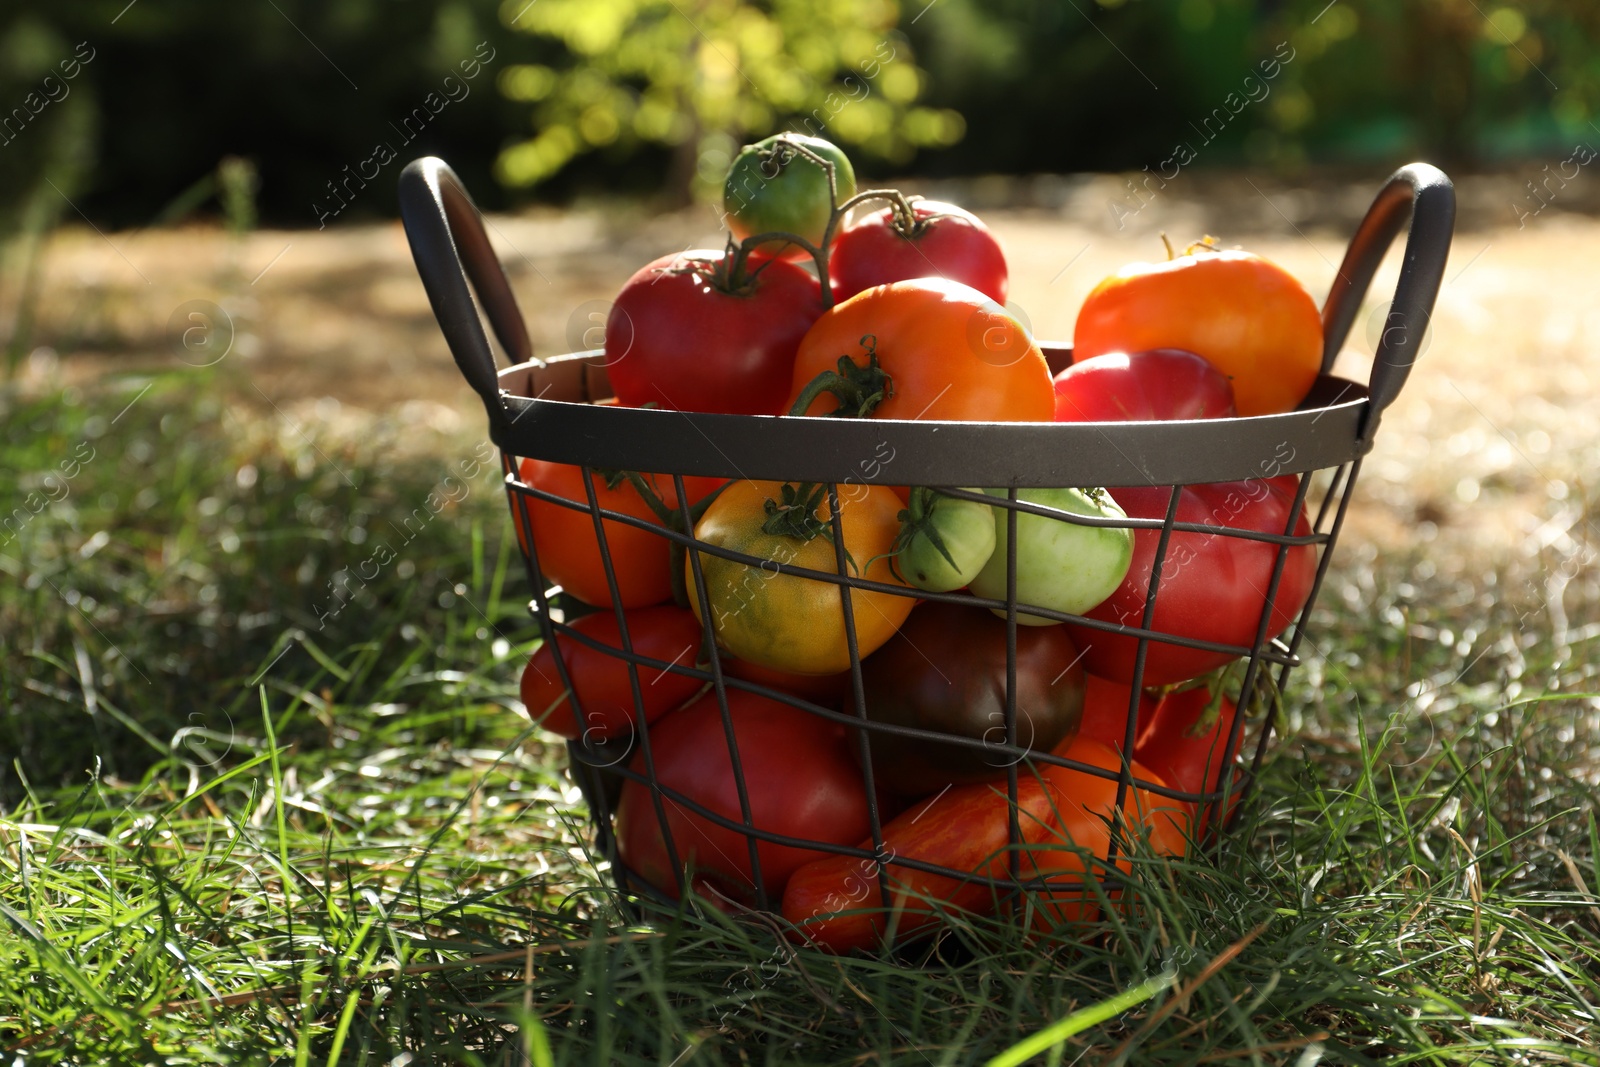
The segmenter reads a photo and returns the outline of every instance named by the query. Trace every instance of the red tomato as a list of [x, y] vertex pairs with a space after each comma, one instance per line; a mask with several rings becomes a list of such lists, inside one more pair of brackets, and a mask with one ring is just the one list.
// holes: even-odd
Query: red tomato
[[[1170, 536], [1151, 628], [1157, 632], [1247, 647], [1253, 645], [1276, 559], [1277, 546], [1218, 534], [1176, 531]], [[1176, 520], [1282, 535], [1289, 527], [1289, 515], [1298, 484], [1294, 475], [1273, 478], [1182, 487]], [[1141, 626], [1160, 529], [1136, 529], [1132, 563], [1119, 589], [1085, 616], [1136, 627]], [[1128, 684], [1132, 679], [1138, 639], [1131, 635], [1110, 633], [1068, 623], [1089, 672]], [[1147, 687], [1180, 683], [1228, 663], [1233, 655], [1151, 641], [1142, 682]], [[1269, 639], [1281, 633], [1296, 617], [1309, 596], [1317, 561], [1315, 545], [1290, 548], [1267, 633]], [[1111, 488], [1109, 492], [1129, 517], [1164, 519], [1171, 491], [1165, 487]], [[1302, 510], [1293, 528], [1296, 536], [1310, 533]]]
[[[1212, 709], [1213, 693], [1206, 685], [1193, 688], [1172, 692], [1161, 700], [1148, 720], [1143, 723], [1134, 749], [1136, 758], [1159, 774], [1172, 788], [1198, 794], [1221, 789], [1226, 749], [1238, 710], [1233, 701], [1218, 693], [1216, 707]], [[1239, 799], [1239, 784], [1229, 796], [1228, 813], [1232, 812]], [[1194, 832], [1197, 837], [1208, 828], [1204, 819]], [[1187, 803], [1186, 808], [1193, 816], [1197, 805]]]
[[829, 258], [829, 276], [836, 302], [877, 285], [932, 276], [942, 277], [971, 286], [1003, 305], [1008, 292], [1008, 268], [1001, 247], [986, 225], [973, 214], [955, 205], [936, 201], [913, 200], [911, 219], [894, 206], [858, 218], [837, 234]]
[[[754, 828], [791, 837], [842, 845], [857, 841], [871, 829], [863, 777], [840, 730], [823, 718], [753, 694], [729, 689], [727, 699]], [[729, 820], [740, 822], [741, 810], [726, 734], [715, 693], [709, 693], [659, 722], [649, 737], [658, 783]], [[721, 827], [663, 793], [666, 821], [680, 864], [692, 869], [694, 885], [715, 902], [719, 895], [752, 907], [759, 903], [746, 835]], [[667, 895], [677, 897], [676, 882], [650, 788], [630, 780], [624, 785], [615, 816], [618, 855], [640, 878]], [[813, 849], [763, 842], [758, 847], [763, 885], [775, 904], [793, 870], [823, 854]], [[645, 768], [641, 753], [634, 756], [629, 767], [642, 774]]]
[[1112, 352], [1074, 362], [1054, 378], [1056, 400], [1055, 419], [1059, 422], [1186, 420], [1236, 416], [1232, 387], [1227, 378], [1199, 356], [1179, 349], [1158, 349], [1139, 353]]
[[[521, 509], [526, 504], [533, 528], [539, 566], [545, 578], [584, 602], [597, 607], [611, 607], [612, 601], [579, 467], [524, 458], [519, 476], [526, 485], [582, 504], [584, 511], [529, 497], [513, 502], [512, 512], [520, 543], [527, 549]], [[669, 542], [662, 536], [612, 520], [602, 522], [623, 608], [643, 607], [663, 602], [672, 596]], [[628, 480], [622, 479], [609, 489], [605, 478], [590, 473], [598, 507], [659, 523], [658, 517]], [[672, 477], [646, 474], [644, 479], [669, 509], [678, 505]], [[723, 483], [721, 479], [685, 478], [692, 504]]]
[[1100, 283], [1085, 300], [1074, 327], [1074, 347], [1077, 358], [1086, 359], [1108, 352], [1176, 348], [1199, 354], [1232, 381], [1238, 413], [1247, 416], [1292, 411], [1306, 395], [1320, 372], [1323, 343], [1321, 316], [1314, 299], [1292, 275], [1261, 257], [1242, 251], [1219, 251], [1202, 244], [1191, 247], [1190, 253], [1162, 263], [1132, 263]]
[[[1009, 877], [1009, 802], [1004, 784], [982, 783], [947, 789], [930, 802], [915, 803], [882, 828], [886, 856], [917, 860], [993, 878]], [[837, 953], [880, 945], [892, 918], [884, 913], [875, 861], [845, 856], [829, 856], [809, 863], [794, 872], [784, 893], [782, 914], [810, 940]], [[931, 901], [942, 901], [948, 908], [990, 914], [998, 895], [992, 886], [889, 864], [885, 869], [896, 932], [902, 935], [930, 924], [938, 916]], [[1038, 777], [1024, 776], [1018, 782], [1019, 827], [1024, 842], [1037, 843], [1051, 834], [1052, 802]], [[859, 846], [871, 850], [870, 837]]]
[[773, 259], [742, 271], [743, 278], [729, 279], [729, 259], [723, 251], [696, 250], [660, 258], [634, 274], [621, 290], [609, 314], [604, 337], [608, 376], [620, 402], [633, 407], [651, 403], [666, 409], [744, 414], [779, 414], [788, 395], [796, 348], [822, 310], [820, 287], [815, 277], [793, 263]]
[[[1119, 781], [1069, 768], [1040, 765], [1040, 770], [1055, 793], [1054, 834], [1024, 854], [1022, 877], [1047, 879], [1052, 888], [1030, 893], [1035, 912], [1034, 925], [1045, 930], [1063, 923], [1092, 921], [1099, 916], [1098, 898], [1086, 881], [1106, 876], [1110, 844], [1110, 827]], [[1187, 850], [1187, 813], [1182, 804], [1136, 786], [1128, 789], [1123, 799], [1124, 830], [1115, 866], [1122, 871], [1130, 871], [1128, 830], [1146, 839], [1151, 850], [1159, 855], [1182, 856]], [[1056, 755], [1120, 774], [1122, 759], [1109, 745], [1081, 735], [1057, 747]], [[1129, 767], [1134, 778], [1167, 787], [1159, 774], [1135, 760]], [[1113, 889], [1108, 895], [1114, 899], [1121, 893]]]
[[[571, 628], [615, 651], [613, 655], [599, 651], [569, 636], [558, 635], [554, 644], [544, 643], [531, 658], [521, 680], [521, 695], [529, 715], [550, 731], [570, 739], [608, 740], [631, 736], [636, 722], [634, 697], [615, 612], [604, 610], [579, 618]], [[700, 624], [691, 612], [668, 605], [627, 611], [626, 618], [632, 650], [638, 655], [693, 668], [704, 635]], [[687, 700], [705, 684], [699, 679], [641, 664], [637, 670], [647, 723], [652, 723]], [[559, 648], [582, 716], [574, 708], [556, 664], [555, 650]]]
[[[1054, 402], [1048, 366], [1039, 348], [1022, 325], [988, 296], [962, 283], [938, 278], [924, 278], [871, 288], [829, 309], [807, 333], [796, 357], [788, 412], [810, 395], [802, 414], [913, 420], [1052, 421]], [[829, 389], [816, 394], [813, 383], [828, 374]], [[841, 366], [852, 378], [840, 378]]]
[[[1088, 673], [1083, 715], [1078, 735], [1102, 742], [1117, 751], [1123, 750], [1131, 694], [1128, 685]], [[1140, 698], [1140, 724], [1146, 723], [1157, 702], [1155, 698], [1143, 692]]]

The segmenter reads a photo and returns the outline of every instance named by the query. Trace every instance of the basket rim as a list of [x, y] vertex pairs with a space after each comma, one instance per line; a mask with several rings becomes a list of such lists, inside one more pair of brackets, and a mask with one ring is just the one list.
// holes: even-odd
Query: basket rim
[[[1333, 468], [1357, 459], [1372, 447], [1363, 430], [1371, 407], [1367, 387], [1334, 375], [1322, 374], [1299, 410], [1279, 414], [1199, 420], [1104, 423], [938, 421], [735, 415], [623, 407], [609, 403], [602, 350], [591, 350], [516, 364], [497, 373], [504, 416], [491, 422], [490, 437], [501, 449], [516, 456], [597, 468], [756, 480], [898, 485], [967, 485], [997, 488], [1164, 486], [1238, 481]], [[1070, 361], [1070, 346], [1042, 343], [1052, 356]]]

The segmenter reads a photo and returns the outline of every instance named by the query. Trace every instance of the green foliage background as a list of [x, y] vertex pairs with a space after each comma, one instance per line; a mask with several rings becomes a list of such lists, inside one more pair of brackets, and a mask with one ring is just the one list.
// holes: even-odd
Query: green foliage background
[[[1586, 0], [1143, 0], [540, 0], [159, 0], [9, 0], [0, 10], [0, 115], [10, 114], [82, 40], [97, 50], [68, 98], [42, 111], [13, 143], [0, 146], [0, 203], [11, 226], [29, 212], [68, 210], [38, 196], [44, 174], [98, 223], [137, 226], [184, 211], [224, 156], [246, 157], [258, 168], [263, 216], [274, 224], [316, 224], [314, 202], [396, 128], [483, 41], [495, 52], [486, 74], [398, 154], [443, 153], [492, 206], [532, 199], [562, 201], [587, 193], [681, 192], [738, 143], [820, 113], [871, 175], [1061, 172], [1156, 167], [1281, 47], [1294, 54], [1262, 98], [1237, 111], [1198, 156], [1197, 166], [1391, 162], [1422, 154], [1458, 168], [1567, 151], [1582, 138], [1600, 139], [1591, 121], [1600, 102], [1600, 8]], [[863, 56], [886, 43], [896, 58], [863, 98], [832, 109]], [[339, 219], [392, 213], [393, 181], [378, 177]]]

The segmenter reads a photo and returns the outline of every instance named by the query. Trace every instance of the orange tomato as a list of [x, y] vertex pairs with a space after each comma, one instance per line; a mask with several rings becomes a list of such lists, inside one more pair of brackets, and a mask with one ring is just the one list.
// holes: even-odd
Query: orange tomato
[[[890, 283], [866, 290], [825, 311], [802, 340], [796, 358], [791, 397], [786, 409], [791, 412], [820, 374], [839, 374], [842, 357], [855, 367], [853, 396], [847, 403], [830, 391], [814, 396], [802, 413], [823, 416], [843, 409], [851, 415], [890, 419], [1013, 421], [1052, 421], [1055, 394], [1045, 357], [1022, 325], [997, 303], [969, 286], [937, 277]], [[871, 372], [874, 358], [881, 374]]]
[[1321, 318], [1317, 305], [1305, 288], [1288, 272], [1255, 254], [1236, 250], [1218, 251], [1202, 244], [1164, 263], [1131, 263], [1101, 282], [1084, 301], [1074, 329], [1074, 361], [1080, 361], [1108, 352], [1176, 348], [1199, 354], [1230, 379], [1241, 417], [1292, 411], [1306, 395], [1320, 372], [1323, 343]]
[[[1052, 826], [1057, 833], [1023, 854], [1022, 877], [1047, 879], [1052, 888], [1031, 893], [1035, 927], [1045, 930], [1064, 923], [1093, 922], [1099, 915], [1098, 896], [1087, 882], [1103, 877], [1110, 844], [1109, 820], [1116, 804], [1118, 781], [1069, 768], [1039, 765], [1040, 772], [1052, 787], [1056, 807]], [[1116, 867], [1128, 872], [1129, 830], [1146, 838], [1151, 849], [1158, 855], [1183, 856], [1189, 843], [1184, 829], [1189, 819], [1187, 806], [1135, 786], [1128, 789], [1122, 807], [1125, 829], [1119, 846]], [[1053, 754], [1113, 772], [1119, 772], [1123, 763], [1115, 750], [1101, 741], [1079, 735], [1056, 747]], [[1163, 786], [1168, 783], [1135, 760], [1130, 766], [1134, 777]], [[1107, 894], [1115, 900], [1121, 891], [1112, 889]]]
[[[612, 601], [579, 467], [525, 458], [520, 465], [520, 478], [526, 485], [581, 504], [583, 511], [530, 497], [525, 498], [540, 568], [545, 578], [584, 602], [597, 607], [611, 607]], [[609, 519], [602, 522], [621, 600], [624, 608], [644, 607], [668, 600], [672, 594], [669, 540], [648, 531]], [[658, 517], [626, 478], [609, 487], [606, 478], [590, 473], [598, 507], [660, 524]], [[669, 509], [678, 507], [671, 476], [643, 475], [644, 479]], [[721, 479], [685, 478], [685, 487], [695, 501], [722, 483]], [[521, 545], [527, 550], [521, 501], [513, 501], [512, 513]]]
[[851, 688], [851, 676], [849, 671], [826, 675], [808, 675], [774, 669], [726, 655], [721, 660], [722, 669], [727, 676], [790, 693], [815, 703], [826, 705], [843, 695]]

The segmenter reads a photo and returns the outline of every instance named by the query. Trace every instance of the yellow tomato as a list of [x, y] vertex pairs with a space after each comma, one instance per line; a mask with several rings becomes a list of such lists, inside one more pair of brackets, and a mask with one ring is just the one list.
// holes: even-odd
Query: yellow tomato
[[[827, 496], [823, 485], [742, 481], [728, 485], [695, 527], [695, 537], [711, 545], [753, 556], [764, 563], [745, 563], [702, 552], [700, 556], [717, 643], [743, 660], [777, 670], [818, 676], [850, 669], [840, 585], [777, 570], [771, 563], [839, 574]], [[849, 575], [904, 587], [888, 563], [899, 527], [900, 497], [884, 486], [844, 485], [838, 491]], [[865, 657], [884, 644], [905, 620], [916, 601], [914, 597], [853, 588], [850, 597], [860, 657]], [[694, 593], [692, 569], [685, 573], [695, 615], [702, 616], [702, 607]]]

